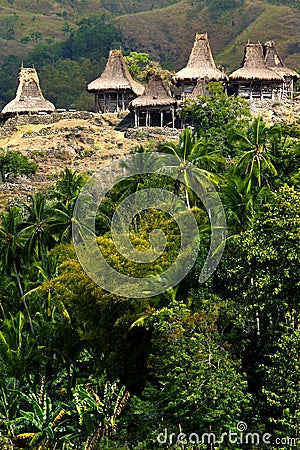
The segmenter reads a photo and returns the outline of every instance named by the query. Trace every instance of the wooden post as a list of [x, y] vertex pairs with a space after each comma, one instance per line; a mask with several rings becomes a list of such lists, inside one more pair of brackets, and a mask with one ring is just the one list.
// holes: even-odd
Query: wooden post
[[175, 128], [175, 120], [174, 107], [172, 107], [172, 128]]
[[149, 125], [149, 111], [147, 108], [146, 115], [146, 127], [150, 126]]
[[125, 111], [125, 103], [124, 96], [124, 92], [122, 92], [122, 111]]
[[161, 124], [161, 128], [163, 128], [163, 110], [161, 110], [160, 115], [161, 116], [160, 118], [161, 120], [160, 119]]
[[97, 114], [99, 111], [98, 99], [98, 95], [99, 94], [95, 93], [94, 100], [94, 109]]
[[136, 108], [134, 113], [135, 115], [135, 127], [138, 127], [138, 119], [137, 114], [137, 110]]

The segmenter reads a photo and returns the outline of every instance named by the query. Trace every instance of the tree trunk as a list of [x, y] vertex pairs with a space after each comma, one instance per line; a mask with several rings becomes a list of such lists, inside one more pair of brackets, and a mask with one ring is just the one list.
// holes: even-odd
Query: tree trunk
[[15, 259], [13, 259], [13, 269], [16, 277], [19, 290], [19, 291], [21, 295], [23, 304], [28, 317], [30, 328], [33, 335], [34, 333], [33, 323], [29, 312], [29, 311], [27, 303], [24, 297], [24, 291], [21, 282], [16, 264]]

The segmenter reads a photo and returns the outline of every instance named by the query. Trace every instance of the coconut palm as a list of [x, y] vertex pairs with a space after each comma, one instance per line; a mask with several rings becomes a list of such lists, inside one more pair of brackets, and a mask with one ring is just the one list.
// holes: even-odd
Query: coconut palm
[[60, 202], [66, 205], [75, 202], [78, 196], [81, 189], [86, 181], [87, 177], [75, 171], [70, 170], [69, 168], [65, 168], [58, 179], [49, 192], [49, 197], [55, 199]]
[[25, 204], [24, 206], [27, 213], [25, 218], [19, 225], [20, 231], [18, 235], [24, 242], [25, 256], [28, 262], [33, 259], [42, 261], [42, 266], [45, 267], [45, 255], [46, 249], [51, 248], [55, 245], [56, 241], [50, 231], [50, 225], [53, 221], [52, 212], [45, 195], [39, 191], [35, 196], [30, 196], [30, 204]]
[[236, 173], [230, 173], [224, 182], [220, 187], [220, 197], [226, 213], [227, 219], [227, 227], [230, 235], [236, 234], [247, 229], [251, 228], [258, 207], [266, 198], [270, 192], [267, 187], [259, 188], [248, 190], [248, 184], [246, 180]]
[[9, 275], [13, 272], [16, 278], [19, 291], [21, 296], [23, 296], [24, 292], [19, 271], [20, 266], [21, 262], [22, 246], [21, 240], [18, 234], [18, 227], [21, 221], [21, 216], [19, 208], [13, 207], [15, 208], [10, 208], [8, 212], [4, 215], [1, 226], [0, 231], [0, 254], [2, 265], [3, 270]]
[[279, 133], [278, 127], [268, 127], [261, 117], [257, 117], [253, 122], [245, 133], [238, 133], [233, 137], [237, 141], [242, 153], [236, 164], [235, 169], [236, 173], [244, 176], [247, 183], [247, 192], [249, 192], [255, 183], [255, 181], [260, 188], [264, 181], [268, 185], [267, 176], [270, 175], [277, 176], [277, 171], [273, 163], [272, 150], [275, 150], [274, 144], [276, 143], [275, 135]]
[[10, 276], [13, 272], [14, 277], [15, 276], [18, 288], [26, 313], [27, 313], [30, 326], [32, 333], [34, 333], [32, 321], [24, 294], [24, 290], [21, 277], [20, 270], [22, 262], [23, 248], [23, 243], [19, 233], [19, 226], [22, 220], [20, 210], [15, 207], [14, 208], [10, 208], [3, 218], [0, 230], [0, 255], [3, 272]]
[[202, 191], [205, 192], [207, 185], [207, 180], [216, 185], [220, 182], [221, 178], [218, 174], [224, 170], [225, 161], [220, 151], [216, 151], [210, 141], [204, 137], [199, 138], [193, 130], [189, 129], [185, 129], [181, 134], [179, 138], [179, 143], [172, 142], [164, 143], [159, 146], [158, 151], [167, 154], [173, 154], [179, 163], [165, 168], [159, 172], [167, 175], [169, 168], [174, 175], [174, 167], [177, 171], [177, 176], [174, 185], [174, 192], [178, 197], [181, 185], [181, 180], [183, 180], [185, 185], [185, 196], [188, 207], [190, 207], [190, 198], [192, 195], [190, 187], [194, 181], [200, 185]]

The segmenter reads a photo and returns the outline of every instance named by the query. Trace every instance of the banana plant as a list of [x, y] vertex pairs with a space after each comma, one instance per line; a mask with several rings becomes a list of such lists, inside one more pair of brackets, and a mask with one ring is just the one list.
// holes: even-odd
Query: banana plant
[[10, 425], [14, 430], [14, 440], [18, 443], [26, 441], [30, 449], [46, 449], [50, 445], [57, 445], [59, 438], [66, 428], [63, 420], [68, 406], [61, 401], [53, 402], [50, 396], [43, 387], [43, 380], [39, 392], [35, 393], [31, 391], [27, 394], [19, 391], [18, 394], [23, 401], [23, 404], [27, 404], [26, 409], [19, 409], [19, 415], [14, 420], [10, 421]]

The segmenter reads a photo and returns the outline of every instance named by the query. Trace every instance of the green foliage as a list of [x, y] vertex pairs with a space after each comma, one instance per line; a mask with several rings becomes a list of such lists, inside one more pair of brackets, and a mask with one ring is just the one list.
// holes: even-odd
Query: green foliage
[[88, 57], [93, 61], [99, 61], [100, 58], [107, 55], [108, 52], [111, 48], [113, 42], [115, 45], [118, 38], [116, 31], [111, 23], [107, 23], [105, 15], [100, 17], [95, 15], [84, 19], [79, 22], [77, 30], [72, 31], [68, 39], [61, 45], [62, 57], [74, 60], [77, 60], [82, 57]]
[[266, 399], [269, 410], [269, 423], [271, 427], [274, 426], [276, 435], [282, 437], [289, 437], [299, 438], [300, 434], [300, 413], [299, 409], [300, 399], [300, 391], [294, 387], [300, 384], [300, 369], [299, 365], [300, 343], [300, 338], [299, 329], [297, 329], [297, 323], [299, 327], [299, 317], [295, 316], [287, 315], [282, 335], [275, 348], [274, 354], [270, 355], [270, 365], [262, 364], [262, 370], [266, 372], [263, 384], [262, 392]]
[[19, 175], [25, 175], [29, 176], [35, 174], [37, 170], [37, 164], [29, 160], [29, 158], [24, 155], [19, 151], [5, 151], [2, 149], [0, 149], [0, 170], [2, 182], [8, 181], [9, 177]]
[[[27, 203], [7, 210], [2, 215], [0, 230], [0, 298], [2, 314], [0, 318], [0, 446], [37, 450], [99, 449], [156, 449], [158, 433], [215, 433], [236, 432], [236, 424], [242, 419], [248, 426], [248, 431], [272, 433], [273, 437], [299, 437], [299, 257], [300, 253], [299, 146], [298, 127], [282, 124], [270, 127], [260, 119], [250, 121], [243, 116], [243, 105], [227, 102], [221, 93], [195, 102], [201, 118], [200, 104], [207, 112], [197, 130], [185, 129], [177, 141], [165, 142], [158, 146], [158, 151], [173, 155], [177, 162], [153, 174], [144, 174], [123, 180], [107, 195], [96, 217], [97, 242], [107, 262], [121, 273], [136, 277], [145, 277], [163, 273], [177, 257], [181, 242], [180, 230], [170, 216], [154, 208], [138, 212], [129, 227], [129, 237], [136, 250], [147, 251], [150, 245], [149, 236], [154, 229], [163, 229], [167, 242], [165, 250], [154, 263], [139, 264], [116, 251], [110, 230], [111, 217], [124, 198], [137, 191], [143, 196], [144, 189], [161, 187], [177, 194], [191, 209], [200, 227], [201, 241], [196, 265], [179, 285], [158, 296], [144, 299], [131, 298], [123, 285], [124, 297], [113, 295], [95, 284], [81, 267], [71, 242], [71, 229], [74, 204], [87, 177], [66, 168], [47, 192], [32, 195]], [[214, 182], [227, 213], [229, 238], [220, 265], [209, 280], [199, 285], [199, 278], [210, 244], [210, 234], [206, 214], [189, 189], [191, 180], [201, 183], [205, 175]], [[171, 173], [183, 174], [187, 189], [167, 175]], [[226, 443], [223, 449], [240, 449], [243, 445]], [[151, 150], [140, 146], [135, 151], [146, 155]], [[166, 444], [166, 448], [182, 449], [182, 445]], [[197, 448], [205, 450], [207, 445], [198, 444]], [[186, 444], [186, 450], [196, 449]]]
[[[180, 116], [184, 122], [192, 122], [195, 126], [199, 135], [208, 138], [213, 144], [216, 150], [222, 151], [225, 156], [235, 156], [235, 151], [234, 146], [231, 141], [234, 134], [240, 130], [242, 131], [247, 123], [247, 119], [250, 114], [248, 106], [244, 99], [233, 96], [229, 97], [224, 93], [215, 92], [211, 97], [200, 97], [196, 100], [186, 100], [180, 112]], [[210, 88], [214, 91], [216, 90], [215, 85]]]
[[150, 63], [149, 55], [146, 53], [130, 52], [130, 54], [129, 55], [124, 57], [127, 66], [130, 72], [134, 79], [140, 79], [142, 70], [145, 69], [146, 65]]
[[[148, 363], [153, 379], [142, 394], [141, 400], [135, 399], [133, 413], [135, 418], [138, 422], [133, 433], [138, 433], [141, 426], [142, 436], [156, 437], [166, 427], [169, 435], [173, 432], [178, 433], [178, 427], [186, 434], [197, 431], [199, 435], [213, 430], [234, 429], [242, 414], [246, 414], [250, 407], [250, 397], [246, 392], [247, 384], [238, 369], [238, 361], [232, 363], [230, 353], [222, 348], [222, 340], [217, 330], [217, 316], [204, 310], [193, 313], [182, 303], [175, 301], [168, 306], [153, 313], [147, 320], [147, 326], [152, 332], [152, 350], [149, 356]], [[157, 448], [153, 445], [149, 439], [149, 448]], [[196, 448], [207, 448], [201, 445]]]

